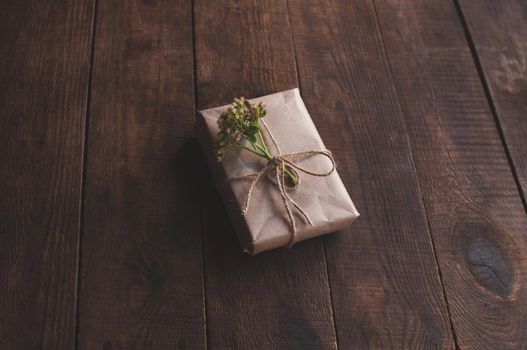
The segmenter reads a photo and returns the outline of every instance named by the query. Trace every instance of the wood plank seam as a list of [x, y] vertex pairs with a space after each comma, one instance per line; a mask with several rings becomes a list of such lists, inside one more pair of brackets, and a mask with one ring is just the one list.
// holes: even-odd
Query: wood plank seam
[[[204, 212], [204, 205], [202, 196], [199, 196], [199, 205], [200, 209], [199, 212], [200, 218], [201, 248], [202, 272], [203, 317], [204, 319], [205, 350], [209, 348], [209, 332], [207, 312], [208, 307], [207, 302], [207, 284], [205, 276], [206, 272], [205, 249], [204, 245], [205, 239], [205, 229], [203, 224], [204, 220], [203, 210]], [[192, 81], [193, 85], [194, 101], [194, 116], [196, 115], [198, 103], [198, 90], [196, 52], [196, 44], [195, 9], [195, 0], [190, 0], [191, 19], [192, 31], [192, 63], [193, 77]]]
[[74, 346], [75, 350], [79, 348], [80, 306], [81, 273], [82, 261], [82, 247], [84, 220], [85, 197], [86, 187], [87, 165], [88, 144], [89, 126], [90, 107], [92, 80], [92, 74], [95, 52], [95, 40], [97, 16], [97, 10], [98, 0], [94, 0], [92, 12], [92, 24], [90, 50], [90, 56], [86, 98], [83, 149], [82, 175], [81, 180], [80, 192], [79, 225], [79, 234], [77, 250], [77, 275], [75, 295], [76, 299], [75, 308], [75, 325]]
[[[339, 339], [338, 330], [336, 324], [335, 313], [335, 309], [332, 290], [332, 286], [329, 272], [327, 256], [326, 247], [326, 242], [323, 238], [322, 243], [323, 247], [322, 248], [324, 260], [327, 283], [329, 288], [329, 295], [331, 306], [331, 317], [334, 329], [336, 342], [335, 346], [337, 350], [339, 349]], [[293, 27], [291, 21], [291, 13], [289, 4], [289, 0], [284, 0], [287, 15], [288, 19], [288, 23], [290, 30], [292, 46], [293, 46], [293, 54], [294, 58], [297, 81], [299, 89], [302, 93], [302, 88], [300, 76], [300, 72], [298, 64], [298, 58], [296, 45], [294, 32]]]
[[[433, 238], [431, 224], [430, 226], [429, 214], [426, 208], [422, 190], [421, 189], [421, 179], [417, 175], [417, 191], [420, 196], [420, 202], [424, 209], [427, 226], [428, 235], [432, 248], [439, 280], [442, 290], [443, 298], [445, 302], [449, 323], [453, 338], [456, 350], [459, 350], [459, 345], [456, 331], [453, 324], [449, 302], [446, 295], [443, 276], [440, 266], [437, 253], [436, 244]], [[392, 65], [386, 49], [383, 33], [380, 27], [380, 22], [375, 0], [371, 0], [371, 3], [375, 17], [376, 30], [379, 36], [383, 54], [387, 64], [390, 77], [394, 84], [391, 86], [395, 86], [395, 82]], [[412, 141], [408, 135], [408, 133], [405, 133], [407, 139], [410, 146], [410, 154], [414, 168], [416, 163], [413, 148]], [[394, 87], [394, 94], [397, 100], [397, 107], [400, 111], [402, 116], [401, 102], [399, 92]], [[403, 117], [403, 123], [405, 130], [407, 121]]]
[[[205, 343], [204, 341], [205, 349], [209, 348], [208, 326], [207, 309], [207, 301], [206, 292], [207, 290], [205, 274], [206, 272], [204, 248], [204, 241], [203, 210], [204, 204], [200, 195], [199, 205], [200, 207], [199, 213], [200, 217], [201, 249], [202, 271], [202, 282], [203, 308]], [[198, 99], [197, 78], [196, 46], [195, 37], [196, 37], [195, 22], [195, 0], [190, 0], [191, 21], [192, 29], [191, 31], [192, 35], [192, 54], [193, 52], [192, 62], [193, 80], [192, 78], [193, 88], [192, 86], [194, 97], [194, 116], [197, 112]]]
[[292, 27], [290, 10], [289, 6], [289, 2], [288, 0], [284, 0], [287, 15], [288, 21], [288, 25], [290, 29], [290, 34], [291, 40], [293, 47], [292, 49], [294, 58], [296, 74], [297, 82], [299, 90], [302, 91], [302, 87], [301, 82], [299, 69], [298, 64], [297, 52], [294, 34]]
[[511, 154], [509, 145], [507, 143], [503, 130], [495, 105], [492, 95], [490, 91], [486, 75], [485, 75], [477, 49], [469, 29], [464, 13], [458, 0], [452, 0], [458, 14], [459, 19], [475, 65], [485, 95], [488, 102], [489, 108], [494, 119], [498, 133], [504, 149], [505, 154], [510, 166], [513, 177], [526, 213], [527, 213], [527, 203], [526, 194], [523, 192], [519, 178], [517, 169], [516, 168]]
[[333, 293], [331, 293], [332, 287], [333, 289], [332, 283], [330, 277], [327, 259], [326, 243], [324, 239], [323, 244], [323, 249], [324, 259], [326, 263], [326, 274], [330, 291], [329, 295], [331, 303], [331, 308], [332, 320], [334, 328], [336, 341], [336, 348], [339, 349], [339, 337], [338, 330], [336, 325], [335, 312]]
[[203, 223], [204, 216], [203, 215], [203, 211], [204, 207], [203, 203], [202, 196], [200, 196], [200, 215], [201, 239], [202, 261], [202, 270], [203, 302], [204, 331], [205, 336], [205, 340], [204, 344], [205, 346], [205, 350], [209, 348], [209, 337], [208, 330], [209, 332], [207, 313], [208, 306], [207, 304], [208, 300], [206, 296], [207, 286], [205, 275], [206, 271], [204, 249], [205, 251], [204, 242], [204, 233], [205, 231]]

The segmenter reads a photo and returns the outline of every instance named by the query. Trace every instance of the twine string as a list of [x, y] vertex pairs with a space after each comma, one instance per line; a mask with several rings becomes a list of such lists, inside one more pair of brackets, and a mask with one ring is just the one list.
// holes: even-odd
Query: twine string
[[[312, 176], [321, 177], [325, 177], [331, 174], [335, 169], [335, 161], [332, 154], [329, 150], [310, 150], [301, 152], [286, 154], [282, 154], [279, 145], [271, 131], [264, 121], [260, 120], [275, 148], [277, 153], [272, 159], [268, 160], [267, 164], [258, 172], [230, 179], [229, 181], [245, 180], [252, 179], [245, 199], [244, 207], [242, 209], [242, 216], [248, 212], [254, 190], [261, 181], [274, 170], [275, 174], [276, 185], [281, 196], [285, 208], [287, 221], [291, 230], [291, 237], [288, 246], [292, 246], [296, 241], [297, 227], [293, 209], [298, 213], [307, 224], [314, 225], [308, 213], [287, 193], [287, 186], [285, 180], [285, 171], [287, 166], [290, 169], [294, 169], [298, 179], [297, 187], [300, 179], [300, 173], [304, 173]], [[317, 155], [326, 156], [331, 162], [331, 170], [324, 172], [313, 171], [304, 167], [300, 166], [297, 162], [308, 157]]]

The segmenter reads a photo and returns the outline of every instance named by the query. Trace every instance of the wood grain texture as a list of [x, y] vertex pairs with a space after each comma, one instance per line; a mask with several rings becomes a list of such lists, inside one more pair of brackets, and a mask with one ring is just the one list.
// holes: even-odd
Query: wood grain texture
[[0, 349], [65, 349], [74, 347], [78, 246], [86, 98], [88, 86], [90, 47], [93, 13], [93, 2], [64, 1], [60, 4], [54, 1], [16, 1], [3, 3], [0, 13], [0, 100], [2, 110], [0, 122]]
[[90, 108], [85, 207], [82, 246], [79, 349], [205, 349], [205, 338], [200, 214], [194, 170], [199, 150], [193, 141], [194, 97], [193, 92], [192, 13], [190, 1], [100, 1], [97, 12], [94, 62]]
[[[290, 250], [282, 249], [267, 252], [251, 257], [243, 254], [216, 192], [208, 180], [202, 194], [203, 200], [204, 260], [206, 275], [207, 323], [208, 345], [212, 349], [307, 349], [336, 348], [336, 343], [323, 245], [320, 239], [299, 243]], [[245, 1], [220, 0], [216, 1], [196, 0], [194, 10], [198, 105], [201, 109], [230, 103], [236, 96], [254, 97], [292, 88], [297, 86], [295, 63], [286, 5], [283, 0]]]
[[410, 137], [429, 221], [459, 347], [463, 349], [512, 349], [524, 348], [527, 341], [527, 218], [477, 72], [454, 4], [442, 1], [406, 1], [376, 2], [379, 21]]
[[432, 349], [452, 349], [454, 344], [427, 223], [407, 134], [377, 27], [374, 9], [369, 1], [333, 0], [306, 5], [300, 0], [289, 0], [291, 17], [303, 96], [326, 145], [333, 150], [339, 165], [338, 169], [362, 216], [350, 229], [326, 239], [327, 261], [334, 305], [339, 347], [343, 349]]
[[475, 1], [459, 1], [465, 19], [478, 56], [491, 97], [520, 183], [523, 191], [524, 199], [527, 192], [527, 70], [527, 2], [518, 0], [479, 0]]

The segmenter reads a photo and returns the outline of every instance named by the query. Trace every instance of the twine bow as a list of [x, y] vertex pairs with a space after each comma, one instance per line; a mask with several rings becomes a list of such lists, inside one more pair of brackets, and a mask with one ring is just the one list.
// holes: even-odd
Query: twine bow
[[[314, 225], [309, 216], [305, 211], [287, 192], [287, 186], [285, 180], [285, 173], [286, 167], [295, 172], [298, 180], [297, 187], [300, 179], [300, 172], [310, 175], [320, 177], [324, 177], [329, 175], [335, 170], [335, 160], [329, 150], [311, 150], [297, 153], [283, 154], [282, 153], [277, 142], [266, 123], [263, 120], [259, 120], [264, 126], [277, 152], [277, 154], [258, 172], [231, 179], [229, 181], [252, 179], [247, 194], [242, 214], [245, 215], [248, 211], [254, 189], [263, 179], [275, 170], [276, 185], [280, 193], [286, 211], [288, 223], [291, 229], [291, 237], [288, 246], [292, 246], [296, 241], [296, 223], [293, 211], [294, 207], [308, 225]], [[294, 162], [310, 156], [321, 155], [326, 157], [331, 161], [332, 165], [330, 170], [326, 172], [318, 172], [307, 169]]]

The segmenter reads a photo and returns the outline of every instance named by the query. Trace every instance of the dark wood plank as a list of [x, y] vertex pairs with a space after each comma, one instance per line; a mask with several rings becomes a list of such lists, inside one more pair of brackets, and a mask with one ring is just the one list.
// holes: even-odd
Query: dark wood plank
[[289, 0], [292, 24], [303, 95], [323, 138], [334, 152], [339, 165], [339, 170], [362, 216], [350, 229], [326, 239], [327, 261], [334, 306], [339, 346], [343, 349], [367, 348], [404, 349], [454, 348], [454, 344], [445, 303], [407, 134], [383, 50], [372, 4], [368, 1], [333, 0], [306, 5], [302, 0]]
[[192, 13], [190, 1], [123, 1], [99, 2], [96, 21], [95, 51], [89, 121], [87, 172], [82, 248], [79, 348], [84, 349], [205, 349], [200, 207], [195, 193], [197, 189], [193, 174], [199, 150], [196, 143], [191, 141], [194, 115], [192, 31]]
[[492, 101], [521, 186], [524, 198], [527, 193], [527, 60], [527, 2], [519, 0], [488, 0], [466, 1], [459, 1], [471, 36]]
[[86, 101], [88, 85], [90, 48], [93, 13], [93, 2], [65, 1], [61, 3], [40, 0], [4, 2], [0, 14], [0, 102], [2, 110], [0, 120], [0, 343], [1, 349], [65, 349], [74, 347], [80, 205]]
[[405, 0], [406, 1], [376, 2], [380, 25], [413, 148], [416, 165], [445, 288], [455, 334], [460, 348], [481, 349], [508, 349], [525, 347], [527, 340], [527, 218], [492, 115], [453, 2]]
[[[322, 241], [317, 239], [297, 244], [291, 250], [281, 249], [251, 257], [243, 254], [216, 192], [208, 180], [203, 192], [203, 219], [207, 309], [207, 330], [209, 347], [227, 349], [308, 349], [335, 348], [336, 344], [328, 282]], [[198, 105], [200, 109], [229, 103], [236, 96], [254, 97], [295, 87], [297, 82], [294, 55], [285, 1], [280, 0], [244, 1], [221, 0], [217, 1], [197, 0], [194, 7]]]

